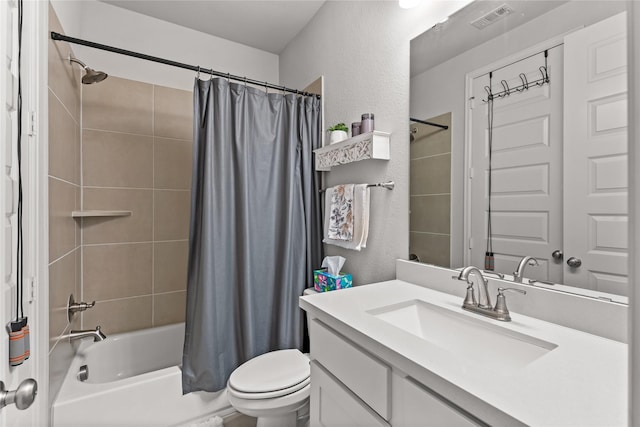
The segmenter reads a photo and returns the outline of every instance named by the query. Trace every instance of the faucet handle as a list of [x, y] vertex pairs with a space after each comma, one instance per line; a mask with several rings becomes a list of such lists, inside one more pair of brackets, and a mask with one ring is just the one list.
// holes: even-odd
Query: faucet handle
[[466, 295], [463, 304], [463, 306], [470, 306], [468, 305], [477, 306], [478, 304], [475, 296], [473, 283], [467, 286]]
[[498, 290], [498, 296], [504, 296], [504, 292], [509, 291], [518, 292], [522, 294], [526, 294], [526, 292], [527, 291], [514, 288], [505, 288], [499, 287]]
[[506, 299], [504, 293], [508, 291], [518, 292], [522, 294], [526, 294], [526, 291], [514, 288], [506, 288], [498, 287], [498, 293], [495, 307], [494, 308], [494, 312], [502, 315], [507, 322], [511, 320], [508, 309], [506, 303]]
[[463, 303], [463, 307], [466, 306], [477, 306], [478, 304], [475, 295], [474, 288], [474, 284], [473, 282], [469, 282], [459, 276], [452, 276], [452, 279], [463, 281], [467, 282], [466, 295]]
[[75, 302], [73, 294], [71, 294], [68, 301], [67, 308], [67, 317], [69, 322], [72, 322], [73, 316], [76, 312], [81, 312], [94, 307], [96, 302], [95, 300], [90, 303], [84, 302]]

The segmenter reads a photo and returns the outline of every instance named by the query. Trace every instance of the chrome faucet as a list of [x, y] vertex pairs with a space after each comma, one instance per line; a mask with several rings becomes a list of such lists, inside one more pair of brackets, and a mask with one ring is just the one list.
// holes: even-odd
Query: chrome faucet
[[482, 271], [476, 267], [472, 266], [468, 266], [463, 269], [457, 277], [458, 280], [465, 280], [470, 286], [466, 289], [470, 290], [471, 295], [473, 295], [473, 281], [469, 280], [469, 275], [473, 273], [480, 279], [481, 283], [479, 287], [479, 301], [477, 304], [478, 307], [483, 308], [492, 308], [489, 292], [488, 294], [488, 280], [484, 278]]
[[[463, 309], [501, 321], [512, 321], [507, 307], [504, 292], [508, 291], [512, 291], [526, 294], [526, 291], [513, 288], [498, 288], [498, 293], [495, 307], [492, 307], [488, 290], [488, 280], [484, 278], [481, 270], [474, 266], [470, 266], [463, 269], [458, 276], [453, 276], [452, 279], [462, 280], [466, 281], [468, 285], [466, 295], [462, 307]], [[473, 273], [477, 275], [481, 280], [482, 284], [480, 294], [480, 301], [476, 301], [474, 290], [474, 282], [469, 279], [469, 275]], [[483, 293], [485, 297], [482, 298]]]
[[524, 275], [524, 270], [527, 265], [534, 266], [538, 266], [539, 264], [536, 258], [529, 256], [524, 256], [520, 261], [515, 272], [513, 274], [514, 278], [513, 281], [517, 283], [522, 283]]
[[101, 331], [101, 327], [97, 326], [95, 330], [80, 330], [76, 331], [72, 330], [69, 334], [63, 336], [62, 338], [67, 338], [71, 341], [73, 340], [80, 339], [88, 337], [93, 337], [94, 342], [102, 341], [106, 339], [106, 335]]

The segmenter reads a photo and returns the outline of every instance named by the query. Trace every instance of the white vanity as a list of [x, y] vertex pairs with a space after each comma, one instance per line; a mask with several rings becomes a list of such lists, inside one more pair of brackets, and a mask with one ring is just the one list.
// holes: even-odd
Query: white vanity
[[[436, 274], [421, 280], [439, 282], [435, 287], [450, 286], [455, 295], [401, 280], [395, 280], [300, 298], [300, 306], [310, 314], [311, 364], [311, 426], [468, 426], [477, 425], [506, 426], [529, 425], [621, 426], [627, 424], [627, 347], [624, 343], [520, 314], [515, 308], [511, 310], [512, 322], [501, 322], [461, 309], [465, 286], [443, 274], [444, 269], [438, 269]], [[509, 305], [518, 299], [526, 300], [527, 296], [508, 295]], [[433, 267], [419, 266], [424, 275], [429, 276]]]

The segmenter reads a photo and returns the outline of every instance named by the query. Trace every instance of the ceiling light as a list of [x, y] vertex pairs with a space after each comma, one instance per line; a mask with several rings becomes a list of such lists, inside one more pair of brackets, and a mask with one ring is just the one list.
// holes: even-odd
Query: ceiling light
[[420, 4], [420, 0], [399, 0], [399, 6], [404, 9], [410, 9], [416, 7]]

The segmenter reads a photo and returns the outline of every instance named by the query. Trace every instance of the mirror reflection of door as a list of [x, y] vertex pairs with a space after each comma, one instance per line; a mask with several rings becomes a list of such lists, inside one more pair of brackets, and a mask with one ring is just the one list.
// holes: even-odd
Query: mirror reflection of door
[[[530, 278], [626, 296], [627, 228], [626, 110], [626, 73], [625, 18], [622, 14], [570, 34], [563, 45], [545, 48], [538, 54], [502, 67], [492, 73], [490, 85], [488, 73], [473, 80], [473, 99], [470, 105], [470, 163], [473, 173], [469, 189], [470, 236], [469, 249], [471, 265], [484, 265], [487, 238], [491, 237], [496, 271], [511, 274], [522, 256], [529, 255], [539, 259], [539, 267], [528, 267], [525, 275]], [[493, 100], [493, 122], [490, 128], [486, 86], [495, 94], [535, 80], [540, 66], [548, 67], [551, 82]], [[488, 235], [489, 128], [492, 132], [491, 169], [491, 236]], [[554, 259], [551, 254], [557, 250], [563, 252], [563, 259]]]
[[[551, 253], [562, 245], [562, 46], [543, 50], [526, 59], [518, 60], [473, 80], [473, 99], [470, 105], [471, 131], [469, 144], [473, 174], [470, 185], [471, 265], [483, 265], [487, 247], [494, 253], [495, 271], [508, 274], [514, 272], [520, 259], [527, 255], [535, 257], [540, 265], [536, 267], [527, 267], [526, 278], [562, 283], [562, 266], [552, 262]], [[488, 236], [489, 176], [489, 156], [491, 152], [491, 236]], [[504, 97], [498, 97], [508, 88], [522, 87], [524, 81], [529, 83], [529, 88], [521, 92], [515, 91]], [[493, 110], [492, 135], [492, 150], [489, 149], [489, 127], [488, 116], [491, 106]], [[539, 67], [545, 67], [550, 77], [550, 83], [539, 82], [544, 77]], [[494, 98], [492, 107], [485, 87], [490, 87]], [[486, 244], [490, 238], [492, 245]]]
[[622, 13], [570, 34], [565, 39], [565, 106], [564, 113], [565, 131], [564, 152], [565, 158], [573, 158], [572, 162], [565, 164], [564, 253], [564, 284], [627, 296], [628, 228], [627, 203], [628, 184], [627, 165], [627, 94], [626, 13]]

